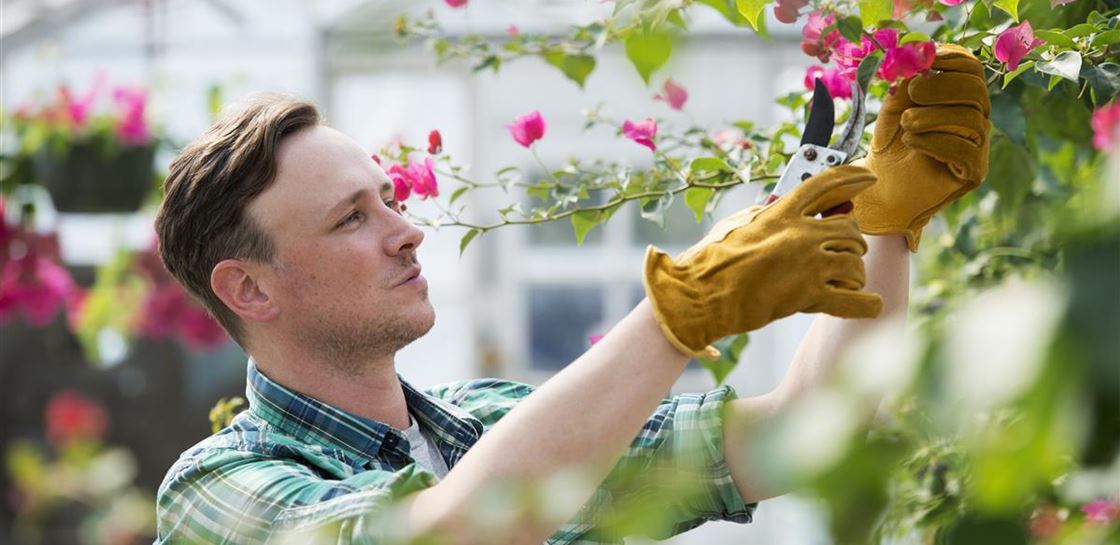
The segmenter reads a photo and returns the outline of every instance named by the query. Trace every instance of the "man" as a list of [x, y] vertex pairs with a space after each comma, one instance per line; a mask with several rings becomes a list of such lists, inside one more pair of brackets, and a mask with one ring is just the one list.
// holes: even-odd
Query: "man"
[[[903, 82], [882, 108], [867, 166], [838, 167], [814, 177], [773, 205], [746, 209], [718, 222], [704, 239], [675, 259], [651, 246], [643, 273], [648, 297], [591, 349], [538, 389], [502, 380], [479, 380], [419, 390], [400, 380], [394, 368], [394, 353], [428, 331], [435, 321], [417, 256], [424, 234], [402, 217], [387, 176], [354, 141], [321, 124], [312, 104], [268, 95], [216, 123], [172, 163], [157, 224], [161, 255], [172, 274], [199, 298], [250, 355], [247, 393], [250, 407], [223, 430], [187, 451], [170, 470], [158, 494], [158, 543], [344, 542], [381, 543], [409, 535], [431, 536], [449, 543], [617, 543], [624, 537], [606, 523], [611, 513], [650, 497], [662, 500], [652, 533], [661, 538], [715, 519], [749, 522], [758, 501], [785, 492], [764, 488], [744, 454], [752, 424], [764, 421], [814, 385], [852, 338], [881, 321], [900, 319], [907, 303], [908, 248], [916, 250], [922, 228], [938, 209], [976, 185], [986, 173], [988, 104], [981, 66], [967, 52], [947, 46], [939, 55], [934, 75]], [[738, 401], [727, 386], [706, 394], [662, 399], [691, 357], [713, 355], [712, 342], [726, 335], [756, 329], [794, 312], [823, 312], [802, 342], [782, 384], [770, 394]], [[817, 213], [853, 200], [855, 213], [818, 219]]]

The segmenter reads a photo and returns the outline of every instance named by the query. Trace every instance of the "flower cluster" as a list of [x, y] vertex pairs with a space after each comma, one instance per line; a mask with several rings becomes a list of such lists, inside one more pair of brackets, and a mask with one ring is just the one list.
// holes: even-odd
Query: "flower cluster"
[[17, 108], [13, 115], [13, 124], [17, 131], [37, 130], [72, 139], [85, 138], [102, 134], [130, 146], [143, 146], [151, 143], [153, 132], [146, 116], [147, 112], [148, 96], [146, 89], [135, 86], [117, 86], [107, 90], [105, 75], [98, 75], [88, 90], [83, 93], [75, 93], [68, 85], [61, 85], [56, 89], [53, 100], [42, 103], [26, 102]]
[[824, 62], [835, 60], [836, 68], [812, 66], [807, 70], [804, 83], [806, 88], [813, 89], [815, 79], [821, 79], [834, 98], [851, 98], [851, 85], [856, 79], [859, 65], [869, 55], [877, 50], [883, 51], [883, 58], [876, 73], [877, 77], [885, 81], [892, 82], [910, 77], [930, 69], [936, 57], [936, 45], [931, 41], [919, 41], [901, 44], [899, 30], [892, 28], [885, 28], [861, 36], [859, 44], [845, 39], [833, 26], [836, 17], [830, 13], [812, 12], [802, 31], [803, 39], [801, 46], [804, 52]]
[[153, 244], [151, 248], [136, 255], [134, 265], [135, 269], [148, 285], [148, 291], [141, 305], [135, 324], [136, 331], [143, 337], [151, 339], [177, 338], [189, 347], [199, 349], [212, 349], [227, 342], [228, 337], [225, 331], [200, 304], [195, 301], [170, 274], [164, 266]]
[[4, 200], [0, 197], [0, 325], [20, 314], [30, 325], [44, 326], [50, 323], [61, 310], [74, 301], [77, 295], [77, 288], [70, 274], [61, 264], [58, 240], [56, 234], [42, 234], [27, 230], [6, 218]]

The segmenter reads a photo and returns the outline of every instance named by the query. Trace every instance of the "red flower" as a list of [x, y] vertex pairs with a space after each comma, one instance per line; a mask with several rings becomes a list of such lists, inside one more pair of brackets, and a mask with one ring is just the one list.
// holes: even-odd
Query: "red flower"
[[177, 330], [178, 337], [189, 346], [199, 349], [212, 349], [223, 345], [228, 339], [227, 334], [223, 327], [204, 309], [192, 305], [185, 308], [181, 316]]
[[468, 2], [468, 0], [444, 0], [447, 5], [453, 8], [459, 8], [465, 6]]
[[439, 154], [442, 150], [442, 138], [440, 132], [437, 130], [433, 130], [429, 133], [428, 138], [429, 146], [427, 150], [429, 154]]
[[108, 416], [102, 405], [73, 390], [63, 390], [54, 394], [47, 402], [44, 418], [47, 437], [56, 447], [76, 440], [97, 440], [103, 437], [108, 427]]
[[9, 260], [0, 272], [0, 322], [6, 321], [18, 310], [31, 325], [43, 326], [51, 322], [59, 310], [63, 309], [75, 290], [75, 285], [68, 271], [52, 260], [40, 257], [33, 252], [29, 252], [20, 258]]
[[798, 18], [800, 9], [808, 5], [808, 0], [777, 0], [774, 7], [774, 13], [776, 18], [781, 22], [789, 24], [796, 22]]
[[832, 49], [843, 40], [838, 30], [833, 30], [826, 35], [822, 36], [823, 30], [835, 22], [835, 16], [831, 13], [823, 13], [819, 11], [814, 11], [809, 14], [809, 18], [802, 30], [803, 39], [801, 43], [802, 51], [811, 56], [815, 56], [823, 63], [827, 63], [831, 55]]

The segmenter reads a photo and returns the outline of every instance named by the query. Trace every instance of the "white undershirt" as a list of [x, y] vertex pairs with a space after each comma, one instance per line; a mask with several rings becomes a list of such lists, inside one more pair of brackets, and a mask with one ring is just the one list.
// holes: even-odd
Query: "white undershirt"
[[410, 416], [411, 426], [403, 432], [410, 443], [410, 455], [417, 463], [432, 472], [438, 477], [443, 478], [449, 470], [436, 445], [430, 438], [428, 433], [422, 431], [417, 420]]

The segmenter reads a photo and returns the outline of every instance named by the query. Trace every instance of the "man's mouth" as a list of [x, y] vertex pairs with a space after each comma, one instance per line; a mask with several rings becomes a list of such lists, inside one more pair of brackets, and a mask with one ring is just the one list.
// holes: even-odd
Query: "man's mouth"
[[404, 277], [397, 285], [403, 285], [420, 277], [421, 270], [422, 268], [417, 264], [410, 267]]

